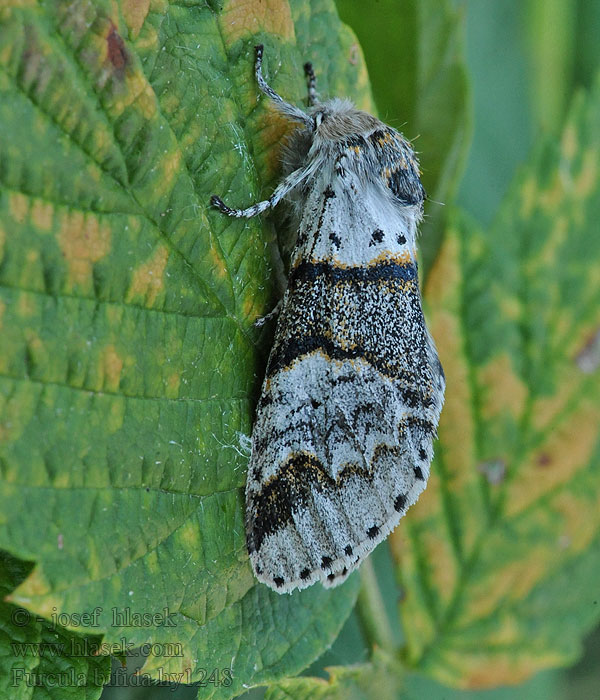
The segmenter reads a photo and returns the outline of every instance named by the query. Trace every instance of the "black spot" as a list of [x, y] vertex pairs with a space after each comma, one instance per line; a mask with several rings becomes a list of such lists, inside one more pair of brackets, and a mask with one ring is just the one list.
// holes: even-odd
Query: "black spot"
[[263, 394], [260, 399], [258, 405], [257, 410], [264, 408], [272, 404], [273, 403], [273, 399], [272, 398], [269, 394]]
[[310, 575], [310, 571], [307, 567], [300, 572], [300, 577], [302, 580], [306, 580]]
[[283, 586], [285, 582], [283, 578], [281, 577], [275, 577], [273, 580], [277, 587], [281, 587]]
[[322, 559], [321, 563], [321, 567], [322, 569], [326, 569], [330, 567], [332, 563], [332, 559], [331, 558], [327, 556], [323, 556]]
[[369, 242], [369, 246], [373, 245], [376, 243], [381, 243], [383, 240], [384, 236], [384, 232], [380, 229], [376, 229], [372, 234], [371, 239], [373, 239]]
[[441, 379], [445, 381], [445, 374], [442, 365], [438, 358], [437, 362], [437, 366], [438, 374]]
[[328, 581], [333, 581], [335, 578], [335, 574], [332, 573], [327, 576]]
[[422, 395], [418, 390], [414, 389], [405, 388], [400, 390], [401, 395], [403, 400], [406, 404], [412, 408], [416, 408], [420, 406], [424, 403]]
[[353, 148], [358, 146], [359, 148], [365, 146], [365, 140], [362, 136], [354, 135], [348, 138], [343, 142], [343, 146], [347, 149]]
[[323, 192], [323, 196], [324, 198], [321, 206], [321, 210], [317, 224], [317, 231], [321, 231], [323, 224], [325, 213], [328, 206], [328, 200], [336, 196], [334, 191], [331, 185], [327, 185], [327, 186]]
[[423, 202], [426, 195], [421, 183], [417, 172], [412, 167], [407, 170], [400, 168], [392, 171], [387, 180], [387, 185], [393, 193], [403, 205], [414, 205]]
[[385, 144], [378, 143], [379, 141], [384, 139], [386, 135], [386, 130], [378, 129], [369, 135], [368, 140], [374, 145], [380, 148], [384, 148]]
[[424, 477], [422, 471], [420, 467], [415, 467], [413, 471], [414, 471], [415, 478], [418, 480], [424, 480]]
[[434, 424], [430, 421], [413, 416], [407, 419], [408, 427], [412, 430], [417, 428], [427, 435], [435, 435], [435, 428]]
[[427, 459], [427, 455], [426, 451], [422, 446], [419, 450], [419, 458], [424, 461]]
[[347, 556], [351, 556], [353, 554], [353, 550], [351, 546], [349, 545], [347, 545], [344, 550], [344, 551]]
[[252, 474], [254, 480], [259, 482], [262, 478], [262, 469], [259, 467], [254, 467]]
[[263, 568], [259, 566], [256, 567], [256, 572], [258, 575], [262, 575], [263, 571]]
[[397, 239], [399, 244], [402, 245], [403, 245], [406, 243], [406, 239], [404, 235], [400, 234]]
[[347, 575], [348, 571], [347, 567], [344, 567], [341, 574], [343, 576]]
[[150, 492], [150, 488], [148, 487], [146, 487], [146, 492]]
[[405, 506], [406, 502], [406, 496], [403, 494], [399, 494], [396, 498], [394, 502], [394, 507], [397, 512], [399, 512], [403, 510]]
[[311, 405], [313, 409], [317, 409], [318, 408], [322, 405], [321, 402], [318, 401], [314, 399], [311, 400]]
[[378, 535], [380, 531], [378, 526], [375, 525], [368, 530], [367, 531], [367, 535], [370, 539], [374, 539]]
[[342, 242], [340, 237], [332, 231], [329, 235], [329, 240], [333, 242], [335, 246], [339, 248], [340, 247]]

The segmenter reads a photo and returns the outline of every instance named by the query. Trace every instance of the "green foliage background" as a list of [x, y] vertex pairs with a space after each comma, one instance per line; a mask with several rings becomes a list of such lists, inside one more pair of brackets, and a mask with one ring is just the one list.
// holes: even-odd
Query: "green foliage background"
[[[599, 10], [594, 0], [535, 2], [378, 0], [367, 8], [357, 0], [337, 0], [340, 14], [356, 33], [364, 52], [379, 115], [417, 141], [430, 201], [421, 241], [428, 318], [450, 380], [434, 471], [426, 494], [398, 531], [344, 587], [329, 594], [318, 588], [283, 598], [254, 583], [246, 558], [243, 534], [244, 445], [269, 334], [255, 331], [251, 321], [273, 305], [269, 224], [227, 221], [206, 206], [213, 191], [243, 205], [269, 191], [277, 177], [277, 146], [287, 127], [258, 99], [251, 68], [253, 43], [266, 42], [266, 71], [276, 90], [300, 103], [304, 94], [302, 60], [313, 60], [322, 96], [348, 94], [363, 108], [375, 111], [359, 46], [328, 0], [189, 2], [0, 2], [0, 188], [0, 538], [3, 603], [0, 607], [0, 675], [12, 697], [67, 697], [66, 692], [7, 686], [12, 664], [47, 673], [58, 668], [105, 676], [109, 657], [15, 659], [10, 641], [73, 641], [82, 630], [54, 629], [47, 621], [53, 611], [76, 612], [101, 604], [106, 612], [94, 633], [116, 642], [123, 631], [110, 625], [110, 607], [173, 611], [177, 633], [161, 625], [127, 630], [128, 642], [182, 640], [184, 658], [147, 658], [144, 671], [176, 674], [191, 667], [193, 680], [202, 680], [203, 668], [234, 668], [234, 685], [181, 689], [175, 697], [229, 697], [249, 686], [272, 682], [267, 698], [567, 698], [587, 695], [568, 672], [545, 671], [514, 690], [463, 690], [519, 681], [544, 668], [573, 663], [583, 634], [597, 622], [598, 522], [598, 373], [582, 373], [578, 361], [600, 324], [599, 245], [593, 224], [600, 216], [598, 177], [600, 90], [597, 82]], [[97, 683], [68, 697], [138, 698], [174, 697], [171, 689], [104, 689]], [[40, 617], [20, 629], [11, 619], [18, 604]], [[575, 673], [600, 685], [585, 661]], [[319, 657], [300, 679], [287, 679]]]

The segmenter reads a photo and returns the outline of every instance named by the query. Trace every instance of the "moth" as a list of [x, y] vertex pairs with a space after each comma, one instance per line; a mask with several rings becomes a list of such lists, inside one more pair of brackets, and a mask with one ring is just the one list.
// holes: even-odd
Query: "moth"
[[262, 72], [263, 46], [256, 46], [255, 76], [259, 87], [281, 113], [298, 124], [285, 149], [284, 166], [286, 174], [269, 199], [243, 209], [231, 209], [215, 194], [210, 202], [228, 217], [252, 217], [276, 206], [284, 197], [289, 202], [296, 239], [291, 256], [287, 287], [282, 302], [254, 423], [246, 489], [246, 536], [250, 560], [257, 578], [278, 592], [291, 592], [319, 581], [325, 586], [339, 585], [394, 528], [425, 487], [433, 454], [433, 444], [444, 397], [445, 377], [423, 315], [417, 274], [416, 237], [425, 199], [417, 159], [408, 141], [397, 131], [342, 98], [318, 102], [312, 65], [304, 65], [308, 81], [308, 113], [285, 101], [265, 82]]

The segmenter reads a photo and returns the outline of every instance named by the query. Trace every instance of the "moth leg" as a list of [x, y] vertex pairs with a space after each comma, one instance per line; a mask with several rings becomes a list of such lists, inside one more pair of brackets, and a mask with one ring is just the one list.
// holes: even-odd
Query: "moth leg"
[[[314, 160], [308, 166], [295, 170], [282, 180], [269, 199], [257, 203], [245, 209], [233, 209], [224, 204], [221, 198], [215, 194], [211, 198], [211, 204], [216, 207], [224, 214], [237, 218], [250, 218], [276, 206], [281, 199], [319, 168], [321, 163]], [[294, 120], [302, 122], [312, 131], [315, 127], [314, 119], [295, 106], [284, 101], [266, 82], [262, 74], [262, 68], [263, 44], [255, 47], [256, 52], [255, 71], [257, 81], [260, 89], [273, 101], [280, 112]], [[309, 86], [309, 99], [311, 89]]]
[[305, 74], [308, 79], [308, 104], [310, 107], [314, 106], [318, 103], [316, 89], [316, 78], [311, 61], [304, 64], [304, 68]]
[[267, 209], [275, 207], [286, 195], [314, 172], [320, 166], [320, 162], [314, 160], [306, 167], [297, 169], [284, 178], [276, 188], [270, 198], [254, 204], [246, 209], [233, 209], [227, 206], [218, 195], [212, 195], [211, 200], [211, 204], [216, 207], [224, 214], [237, 218], [251, 218], [266, 211]]
[[256, 53], [255, 68], [255, 74], [260, 89], [265, 94], [274, 102], [278, 110], [283, 114], [296, 121], [303, 122], [309, 129], [314, 130], [315, 126], [315, 122], [313, 118], [295, 106], [287, 102], [270, 87], [266, 82], [262, 74], [262, 67], [263, 45], [257, 45], [255, 48]]
[[282, 298], [277, 303], [275, 307], [270, 312], [256, 320], [253, 325], [256, 327], [260, 327], [278, 315], [280, 311], [282, 303]]

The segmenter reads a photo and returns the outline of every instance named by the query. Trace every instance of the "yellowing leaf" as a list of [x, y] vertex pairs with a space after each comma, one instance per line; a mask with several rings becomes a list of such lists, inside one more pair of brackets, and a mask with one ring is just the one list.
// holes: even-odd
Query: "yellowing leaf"
[[405, 594], [400, 608], [408, 642], [405, 656], [411, 665], [447, 684], [470, 688], [516, 683], [544, 668], [571, 663], [578, 654], [581, 637], [598, 620], [597, 581], [600, 570], [600, 357], [592, 348], [600, 328], [600, 243], [595, 226], [600, 214], [600, 188], [597, 165], [600, 157], [600, 84], [589, 97], [578, 96], [560, 142], [549, 142], [541, 149], [510, 192], [492, 229], [486, 234], [463, 217], [455, 216], [426, 287], [430, 324], [447, 376], [446, 402], [439, 429], [440, 438], [430, 486], [391, 540]]
[[[367, 107], [371, 103], [363, 62], [347, 60], [354, 37], [339, 21], [332, 0], [204, 3], [52, 0], [44, 3], [8, 4], [0, 14], [0, 548], [36, 565], [9, 599], [44, 617], [101, 609], [94, 632], [103, 634], [106, 644], [181, 643], [181, 653], [148, 658], [144, 671], [169, 679], [201, 680], [205, 668], [219, 668], [222, 682], [203, 687], [204, 696], [231, 697], [246, 687], [299, 671], [331, 644], [357, 598], [356, 578], [335, 593], [318, 587], [297, 596], [279, 596], [256, 583], [248, 563], [244, 530], [245, 438], [249, 435], [268, 342], [252, 323], [275, 305], [270, 268], [270, 227], [259, 220], [232, 221], [210, 207], [210, 196], [217, 192], [233, 204], [249, 204], [278, 177], [280, 146], [287, 127], [259, 93], [253, 73], [254, 44], [265, 43], [264, 70], [274, 88], [300, 105], [307, 98], [303, 62], [313, 60], [321, 93], [350, 95]], [[168, 616], [170, 624], [114, 625], [114, 611], [120, 614]]]

